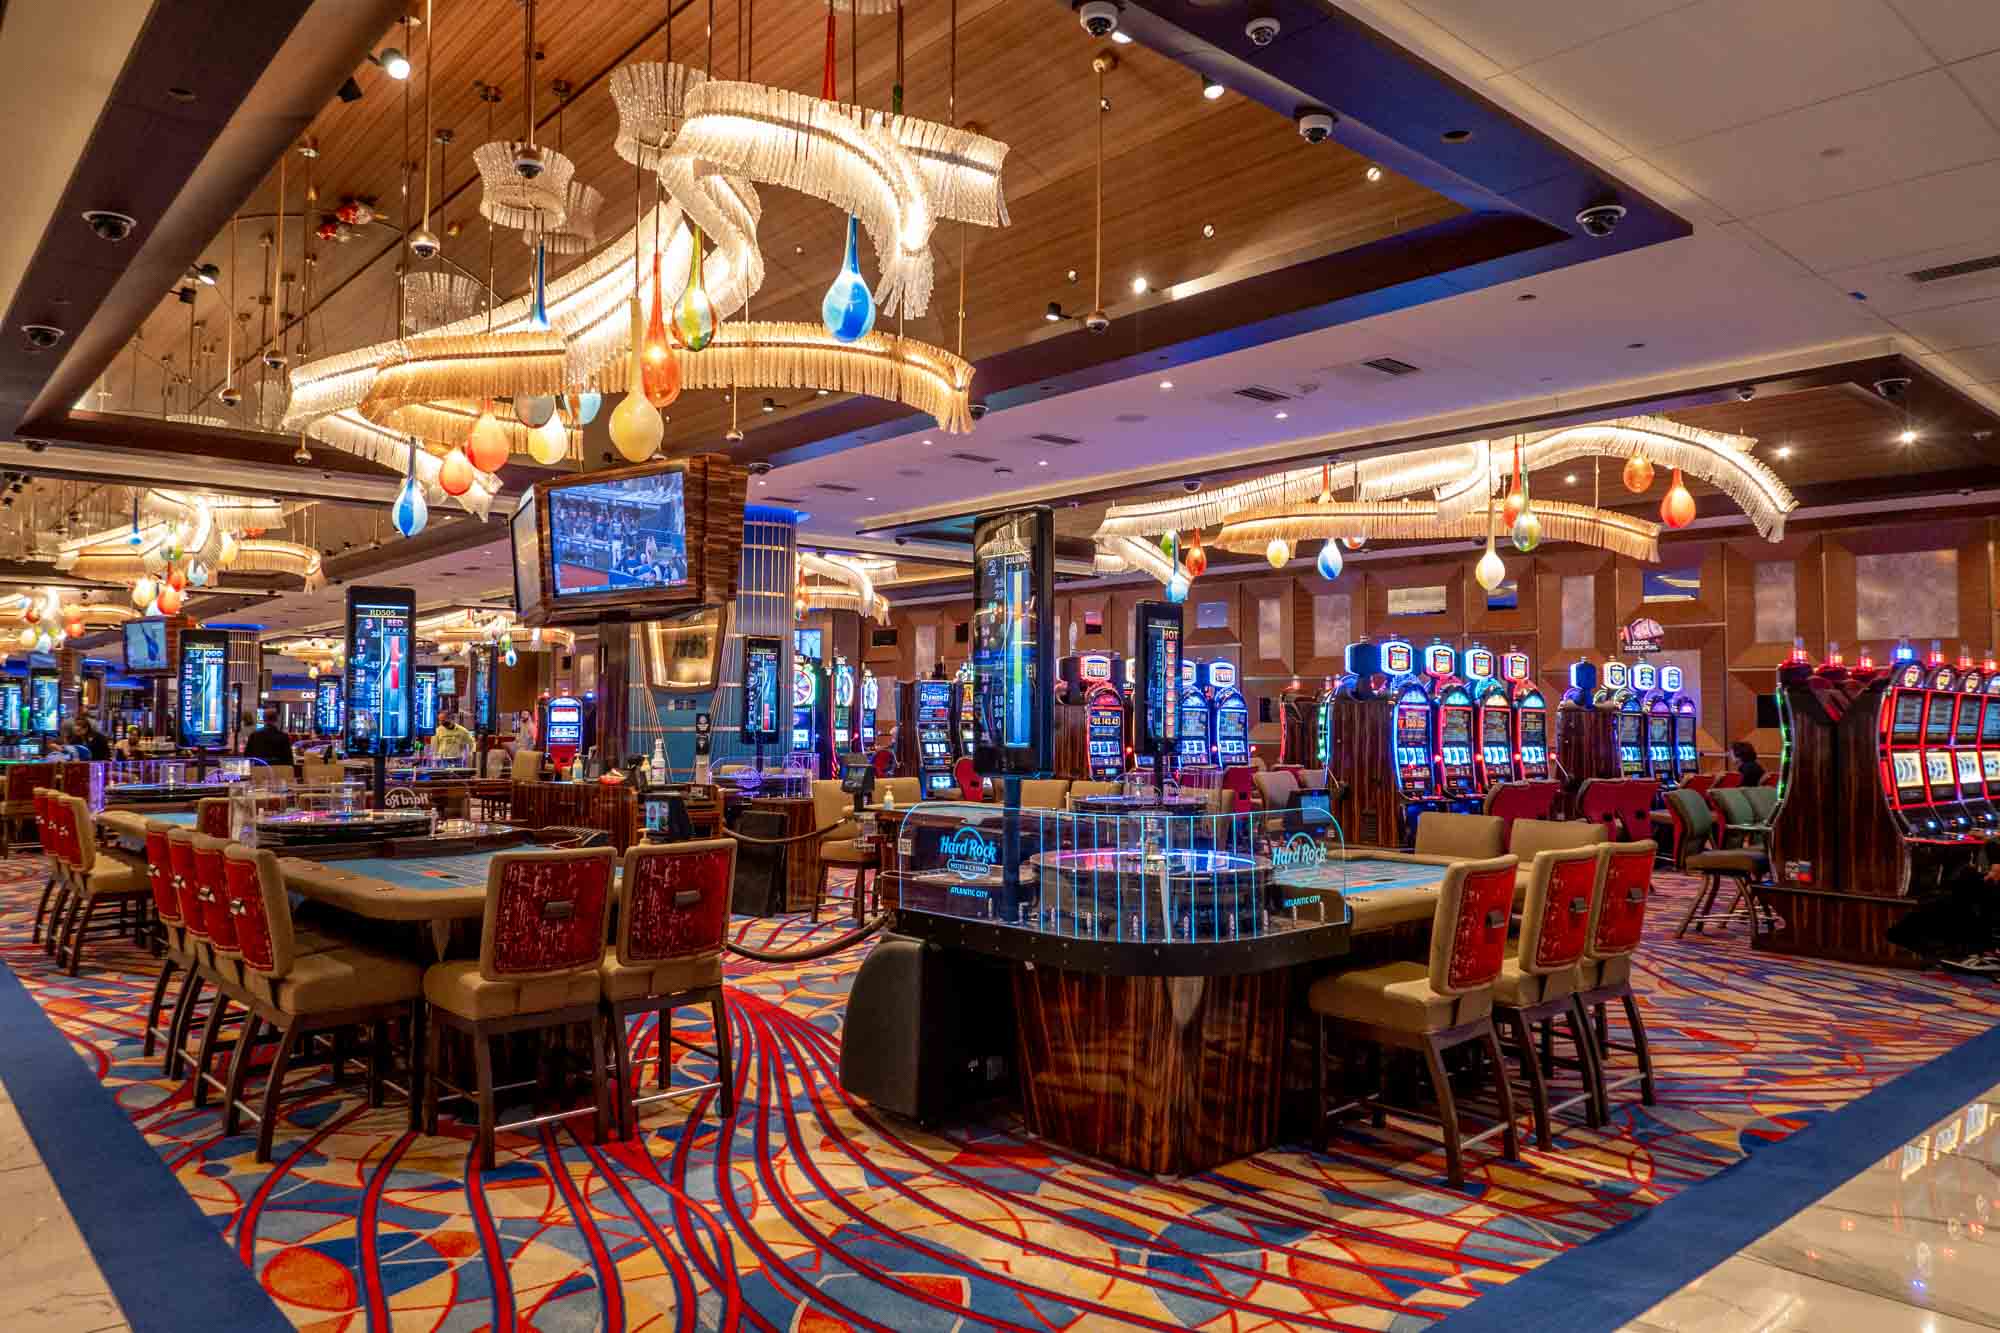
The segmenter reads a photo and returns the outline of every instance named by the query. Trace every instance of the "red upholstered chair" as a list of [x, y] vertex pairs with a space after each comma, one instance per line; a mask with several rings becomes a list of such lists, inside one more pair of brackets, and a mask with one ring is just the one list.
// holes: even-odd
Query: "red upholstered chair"
[[[436, 963], [424, 973], [424, 994], [430, 1005], [423, 1097], [424, 1130], [435, 1134], [439, 1093], [476, 1102], [478, 1147], [483, 1168], [494, 1169], [496, 1132], [547, 1122], [547, 1116], [503, 1125], [497, 1122], [492, 1052], [493, 1039], [518, 1031], [589, 1025], [593, 1107], [559, 1113], [556, 1119], [591, 1114], [600, 1140], [606, 1129], [605, 1028], [602, 975], [615, 853], [610, 847], [499, 853], [490, 862], [479, 959]], [[445, 1030], [465, 1035], [471, 1043], [476, 1083], [470, 1090], [446, 1082], [439, 1071]]]
[[60, 788], [63, 794], [87, 801], [91, 794], [91, 762], [71, 760], [60, 765]]
[[236, 912], [228, 895], [224, 867], [224, 851], [229, 842], [198, 831], [191, 835], [191, 853], [189, 859], [196, 888], [195, 898], [206, 938], [207, 977], [215, 988], [194, 1066], [193, 1102], [196, 1107], [206, 1106], [210, 1087], [222, 1092], [226, 1078], [210, 1072], [211, 1062], [221, 1043], [221, 1029], [232, 1001], [246, 1008]]
[[171, 1049], [173, 1034], [172, 1022], [162, 1029], [160, 1019], [169, 985], [178, 973], [183, 991], [193, 984], [194, 963], [192, 939], [185, 929], [182, 902], [177, 881], [174, 876], [169, 840], [171, 826], [159, 821], [148, 821], [145, 829], [146, 871], [158, 927], [158, 941], [163, 957], [146, 1018], [143, 1055], [152, 1057], [157, 1037]]
[[1721, 789], [1741, 786], [1743, 780], [1740, 771], [1731, 770], [1718, 775], [1712, 786]]
[[[76, 899], [74, 877], [70, 867], [76, 857], [69, 838], [67, 820], [60, 808], [61, 793], [51, 788], [37, 787], [32, 795], [38, 811], [35, 816], [37, 839], [44, 852], [49, 876], [42, 898], [47, 907], [46, 934], [40, 941], [45, 953], [58, 958], [58, 941], [63, 936]], [[37, 925], [42, 924], [42, 910], [38, 905]]]
[[20, 825], [34, 817], [33, 794], [37, 788], [55, 789], [58, 785], [57, 765], [53, 762], [36, 761], [12, 764], [5, 769], [4, 801], [0, 801], [0, 817], [6, 824], [6, 840], [11, 848], [18, 840], [15, 835]]
[[1779, 781], [1779, 776], [1778, 771], [1767, 771], [1759, 786], [1776, 787]]
[[1246, 812], [1253, 808], [1256, 791], [1253, 771], [1247, 764], [1225, 768], [1221, 775], [1220, 782], [1223, 789], [1231, 794], [1231, 810], [1238, 812]]
[[66, 898], [66, 882], [60, 874], [61, 863], [53, 844], [53, 832], [48, 812], [49, 789], [37, 786], [32, 793], [34, 826], [45, 869], [45, 884], [39, 899], [31, 932], [31, 942], [41, 942], [44, 923], [52, 906], [59, 912]]
[[[236, 960], [242, 978], [234, 996], [246, 1011], [242, 1034], [235, 1045], [225, 1084], [224, 1135], [234, 1135], [244, 1114], [259, 1124], [255, 1161], [270, 1162], [282, 1087], [297, 1058], [311, 1050], [311, 1034], [365, 1027], [372, 1032], [368, 1085], [369, 1106], [381, 1106], [388, 1062], [388, 1024], [409, 1017], [414, 1051], [422, 1024], [423, 967], [403, 958], [352, 945], [317, 947], [293, 932], [288, 893], [273, 852], [228, 844], [222, 858], [224, 900], [233, 924]], [[266, 1034], [277, 1040], [259, 1107], [253, 1110], [243, 1098], [256, 1047]], [[408, 1087], [410, 1129], [417, 1129], [420, 1073], [413, 1071]], [[338, 1040], [331, 1047], [337, 1065], [345, 1046]]]
[[[621, 1136], [633, 1135], [641, 1106], [713, 1090], [718, 1092], [723, 1119], [734, 1114], [732, 1047], [723, 983], [722, 946], [728, 924], [737, 845], [731, 838], [634, 847], [626, 853], [620, 892], [620, 918], [615, 946], [605, 954], [601, 968], [616, 1087], [615, 1110]], [[668, 1091], [674, 1045], [712, 1057], [718, 1066], [715, 1080]], [[704, 1048], [671, 1033], [674, 1009], [699, 1003], [709, 1007], [716, 1044]], [[654, 1057], [631, 1058], [628, 1020], [647, 1013], [657, 1014]], [[658, 1092], [641, 1097], [632, 1068], [654, 1063]]]
[[[55, 939], [55, 956], [60, 960], [68, 950], [67, 975], [77, 975], [84, 941], [92, 931], [143, 938], [144, 909], [151, 893], [144, 867], [128, 860], [98, 855], [93, 818], [83, 799], [51, 792], [48, 805], [57, 822], [60, 853], [68, 872], [70, 903], [60, 935]], [[100, 908], [113, 908], [113, 918], [94, 926]]]
[[1621, 783], [1615, 799], [1618, 826], [1624, 841], [1640, 841], [1652, 837], [1651, 812], [1659, 797], [1661, 783], [1656, 778], [1628, 779]]
[[1576, 818], [1597, 823], [1604, 828], [1606, 840], [1615, 840], [1621, 836], [1622, 779], [1586, 779], [1578, 789], [1576, 800]]
[[[1596, 1081], [1589, 1073], [1594, 1055], [1584, 1016], [1576, 1000], [1592, 907], [1608, 862], [1610, 843], [1588, 847], [1538, 852], [1533, 861], [1517, 947], [1504, 962], [1493, 993], [1496, 1023], [1512, 1029], [1516, 1054], [1529, 1086], [1537, 1143], [1545, 1150], [1552, 1148], [1551, 1116], [1572, 1105], [1585, 1104], [1590, 1125], [1598, 1125]], [[1544, 1062], [1534, 1041], [1537, 1027], [1547, 1034], [1557, 1018], [1565, 1020], [1583, 1074], [1584, 1093], [1551, 1108]]]
[[1510, 845], [1511, 830], [1515, 819], [1545, 820], [1551, 818], [1560, 784], [1542, 781], [1501, 782], [1487, 792], [1483, 804], [1484, 813], [1500, 818], [1502, 822], [1502, 846]]
[[885, 748], [876, 750], [872, 756], [871, 763], [877, 777], [886, 777], [892, 774], [894, 767], [894, 756], [891, 750]]
[[958, 786], [961, 800], [976, 802], [983, 800], [983, 785], [971, 758], [962, 756], [957, 760], [953, 770], [954, 779]]
[[[1644, 1105], [1656, 1103], [1656, 1085], [1645, 1030], [1631, 985], [1632, 960], [1641, 943], [1656, 848], [1650, 841], [1614, 844], [1606, 848], [1607, 866], [1591, 911], [1589, 932], [1580, 969], [1581, 985], [1577, 998], [1580, 1009], [1594, 1020], [1599, 1110], [1608, 1120], [1610, 1091], [1639, 1082]], [[1612, 1001], [1621, 1003], [1630, 1036], [1629, 1045], [1610, 1042], [1607, 1008]], [[1613, 1079], [1608, 1066], [1612, 1051], [1628, 1052], [1634, 1056], [1638, 1072]]]
[[195, 831], [213, 838], [227, 839], [231, 836], [229, 802], [228, 798], [210, 797], [197, 800]]
[[[1437, 898], [1428, 964], [1404, 961], [1334, 973], [1312, 983], [1307, 1001], [1318, 1017], [1315, 1060], [1318, 1112], [1314, 1130], [1323, 1144], [1329, 1117], [1364, 1109], [1379, 1126], [1390, 1108], [1384, 1102], [1381, 1051], [1394, 1047], [1419, 1050], [1425, 1058], [1440, 1114], [1433, 1118], [1398, 1109], [1398, 1116], [1428, 1120], [1441, 1126], [1449, 1181], [1455, 1189], [1464, 1185], [1462, 1150], [1496, 1132], [1502, 1135], [1504, 1158], [1518, 1161], [1518, 1143], [1510, 1081], [1492, 1021], [1495, 984], [1503, 970], [1517, 859], [1511, 855], [1484, 860], [1455, 862], [1448, 868]], [[1468, 1139], [1461, 1136], [1459, 1112], [1444, 1057], [1451, 1048], [1477, 1042], [1485, 1047], [1496, 1081], [1500, 1114], [1497, 1124]], [[1376, 1048], [1374, 1086], [1334, 1108], [1327, 1103], [1328, 1027]]]
[[1688, 774], [1681, 779], [1680, 785], [1689, 790], [1704, 794], [1717, 783], [1719, 775], [1713, 774]]

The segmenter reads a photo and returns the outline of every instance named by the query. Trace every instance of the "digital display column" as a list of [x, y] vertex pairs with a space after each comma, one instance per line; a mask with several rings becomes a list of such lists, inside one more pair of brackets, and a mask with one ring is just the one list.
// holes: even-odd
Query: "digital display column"
[[344, 720], [344, 698], [340, 678], [323, 674], [316, 682], [314, 704], [314, 728], [317, 735], [324, 737], [338, 736], [342, 732]]
[[975, 761], [982, 774], [1039, 775], [1053, 770], [1053, 616], [1054, 511], [1038, 506], [980, 518], [974, 530], [973, 657], [978, 720]]
[[772, 745], [778, 741], [780, 709], [779, 678], [783, 642], [775, 637], [745, 637], [744, 644], [743, 711], [740, 735], [742, 741], [753, 746]]
[[228, 722], [228, 635], [221, 631], [185, 631], [180, 635], [179, 701], [181, 745], [191, 748], [218, 748], [225, 744]]
[[[26, 720], [24, 716], [24, 690], [21, 681], [8, 680], [0, 683], [0, 732], [9, 735], [22, 735], [26, 730]], [[1996, 718], [2000, 718], [2000, 710], [1996, 710]]]
[[1178, 717], [1181, 646], [1183, 628], [1182, 607], [1171, 603], [1147, 602], [1135, 606], [1138, 661], [1137, 692], [1138, 747], [1143, 756], [1161, 756], [1171, 751], [1179, 732]]
[[413, 648], [414, 594], [409, 588], [349, 588], [347, 612], [347, 708], [346, 747], [351, 754], [408, 754], [412, 748], [414, 679]]
[[495, 679], [497, 667], [497, 647], [489, 646], [475, 646], [471, 653], [470, 675], [474, 731], [484, 734], [497, 731], [495, 711]]
[[414, 670], [414, 720], [415, 734], [420, 737], [429, 737], [436, 731], [438, 717], [438, 674], [436, 669], [431, 667], [419, 667]]

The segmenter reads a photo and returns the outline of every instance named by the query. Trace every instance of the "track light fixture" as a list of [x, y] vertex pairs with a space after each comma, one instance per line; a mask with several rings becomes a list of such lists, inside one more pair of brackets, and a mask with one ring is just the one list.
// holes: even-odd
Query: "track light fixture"
[[400, 81], [406, 80], [412, 71], [409, 59], [399, 48], [387, 47], [372, 58], [390, 78]]

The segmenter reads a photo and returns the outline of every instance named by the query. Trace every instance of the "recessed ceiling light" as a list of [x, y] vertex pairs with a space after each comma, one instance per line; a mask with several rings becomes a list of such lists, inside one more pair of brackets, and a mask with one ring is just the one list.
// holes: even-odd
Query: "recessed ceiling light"
[[1049, 465], [1047, 459], [1039, 459], [1037, 462], [1037, 466], [1042, 467], [1046, 467]]
[[1578, 479], [1576, 473], [1567, 473], [1564, 478], [1564, 483], [1568, 485], [1575, 485]]
[[1168, 379], [1164, 379], [1159, 382], [1159, 388], [1164, 391], [1171, 391], [1174, 387], [1174, 382]]
[[1647, 344], [1642, 341], [1636, 341], [1627, 344], [1628, 350], [1637, 350], [1645, 348]]
[[1775, 456], [1780, 459], [1787, 459], [1793, 454], [1792, 446], [1788, 445], [1781, 445], [1775, 451]]
[[1915, 443], [1918, 438], [1918, 434], [1915, 430], [1906, 428], [1899, 434], [1898, 438], [1900, 443], [1907, 445]]
[[931, 447], [934, 442], [930, 439], [927, 438], [921, 441], [924, 447]]
[[1381, 181], [1385, 173], [1379, 165], [1371, 163], [1364, 169], [1364, 177], [1368, 182], [1373, 183]]
[[1212, 223], [1205, 223], [1202, 228], [1202, 234], [1205, 239], [1213, 239], [1216, 229]]
[[1133, 278], [1130, 285], [1132, 293], [1136, 295], [1143, 295], [1148, 291], [1149, 287], [1148, 281], [1142, 274]]
[[1121, 30], [1114, 30], [1111, 34], [1111, 40], [1117, 44], [1129, 44], [1134, 40], [1129, 34]]
[[871, 503], [876, 501], [876, 497], [872, 495], [865, 497], [866, 501]]
[[1288, 419], [1288, 413], [1282, 410], [1275, 412], [1275, 419], [1282, 421]]
[[1444, 142], [1455, 144], [1464, 143], [1472, 137], [1472, 131], [1464, 129], [1452, 129], [1442, 133], [1441, 137]]

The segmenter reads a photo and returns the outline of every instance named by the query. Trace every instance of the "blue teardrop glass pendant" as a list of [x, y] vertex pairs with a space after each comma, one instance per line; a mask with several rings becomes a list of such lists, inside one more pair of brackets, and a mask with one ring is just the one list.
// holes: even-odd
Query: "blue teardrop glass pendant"
[[424, 529], [428, 518], [428, 505], [421, 486], [414, 474], [417, 445], [416, 439], [411, 437], [409, 464], [405, 479], [392, 506], [392, 521], [400, 534], [406, 538], [414, 537]]
[[600, 392], [593, 390], [587, 390], [575, 395], [574, 409], [577, 425], [586, 426], [592, 423], [600, 412], [603, 400]]
[[545, 281], [546, 246], [538, 244], [534, 252], [533, 293], [528, 328], [538, 331], [547, 331], [551, 326], [547, 315]]
[[858, 220], [851, 215], [848, 222], [845, 258], [841, 269], [827, 291], [822, 304], [823, 324], [830, 335], [842, 343], [854, 342], [873, 331], [876, 315], [876, 303], [861, 273], [858, 262]]

